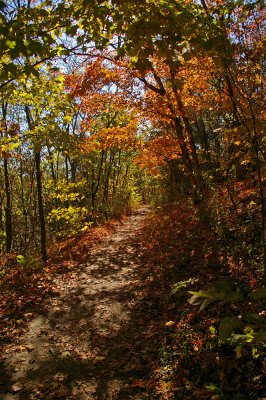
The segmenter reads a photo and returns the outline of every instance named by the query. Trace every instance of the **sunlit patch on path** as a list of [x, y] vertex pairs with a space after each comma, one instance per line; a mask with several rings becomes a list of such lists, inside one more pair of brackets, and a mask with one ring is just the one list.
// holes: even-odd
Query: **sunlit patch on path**
[[77, 399], [81, 400], [100, 399], [140, 399], [140, 388], [136, 388], [133, 380], [145, 378], [149, 368], [149, 351], [145, 337], [149, 321], [147, 293], [147, 281], [143, 276], [143, 267], [141, 263], [141, 244], [140, 229], [148, 211], [146, 207], [132, 214], [124, 224], [120, 227], [88, 255], [87, 262], [74, 272], [68, 282], [61, 282], [57, 277], [59, 289], [56, 297], [51, 297], [45, 306], [47, 312], [43, 315], [37, 315], [28, 326], [28, 330], [19, 343], [7, 346], [4, 356], [3, 371], [5, 382], [2, 386], [2, 400], [39, 399]]

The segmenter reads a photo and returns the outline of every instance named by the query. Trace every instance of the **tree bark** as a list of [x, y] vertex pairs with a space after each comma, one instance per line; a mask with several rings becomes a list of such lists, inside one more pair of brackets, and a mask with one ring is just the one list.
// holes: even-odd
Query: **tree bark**
[[39, 217], [40, 229], [40, 235], [41, 255], [42, 261], [45, 262], [47, 261], [46, 242], [46, 231], [45, 218], [43, 202], [42, 189], [41, 168], [41, 156], [39, 151], [35, 153], [35, 157], [36, 177], [37, 188], [38, 204]]
[[[5, 210], [5, 229], [6, 239], [5, 243], [6, 247], [6, 252], [9, 253], [11, 252], [13, 237], [12, 215], [11, 202], [10, 180], [9, 178], [8, 159], [4, 157], [4, 170], [5, 192], [6, 199]], [[6, 117], [7, 113], [7, 104], [6, 102], [2, 102], [2, 122], [5, 126]], [[2, 131], [2, 133], [2, 138], [4, 135]]]
[[6, 201], [5, 212], [5, 221], [6, 241], [6, 252], [9, 253], [11, 252], [12, 244], [12, 236], [13, 232], [12, 227], [12, 220], [11, 201], [10, 184], [9, 180], [8, 161], [7, 159], [4, 159], [4, 166], [5, 186]]
[[[47, 261], [46, 240], [46, 231], [45, 218], [43, 201], [42, 190], [41, 166], [41, 155], [40, 150], [39, 150], [35, 148], [35, 152], [34, 156], [36, 172], [36, 181], [37, 189], [38, 207], [39, 218], [40, 232], [40, 236], [41, 258], [44, 263], [45, 262]], [[31, 131], [32, 128], [32, 123], [29, 106], [25, 106], [25, 110], [28, 126]]]

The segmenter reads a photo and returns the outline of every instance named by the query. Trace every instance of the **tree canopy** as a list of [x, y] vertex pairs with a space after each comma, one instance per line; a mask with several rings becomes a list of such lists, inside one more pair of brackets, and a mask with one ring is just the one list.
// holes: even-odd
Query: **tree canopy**
[[[152, 265], [143, 279], [156, 278], [158, 286], [151, 298], [167, 288], [168, 298], [179, 295], [180, 290], [190, 289], [190, 306], [199, 309], [198, 318], [205, 317], [198, 331], [189, 325], [195, 314], [183, 309], [178, 301], [179, 322], [168, 321], [164, 326], [180, 339], [180, 346], [166, 335], [165, 348], [171, 347], [171, 380], [175, 373], [180, 359], [181, 370], [186, 371], [186, 348], [197, 368], [200, 356], [212, 351], [216, 362], [219, 354], [233, 349], [237, 359], [243, 356], [261, 360], [265, 343], [265, 312], [259, 311], [260, 301], [265, 299], [266, 263], [266, 232], [265, 173], [266, 149], [264, 99], [264, 8], [261, 0], [25, 0], [0, 1], [0, 253], [0, 282], [8, 292], [4, 307], [10, 307], [10, 292], [17, 282], [31, 276], [46, 285], [50, 273], [68, 262], [71, 267], [85, 261], [90, 249], [84, 242], [96, 241], [104, 223], [125, 215], [144, 204], [152, 208], [154, 214], [143, 232], [144, 238], [138, 245], [146, 254], [147, 265]], [[168, 378], [164, 375], [162, 387], [157, 386], [158, 398], [167, 400]], [[225, 398], [219, 388], [209, 386], [209, 390]], [[169, 306], [170, 299], [163, 312], [170, 315], [175, 306]], [[17, 290], [35, 290], [29, 282]], [[177, 377], [187, 387], [186, 376]], [[63, 262], [60, 249], [66, 249]], [[209, 305], [212, 314], [204, 314]], [[22, 310], [28, 300], [20, 302]], [[258, 377], [252, 377], [253, 387]]]

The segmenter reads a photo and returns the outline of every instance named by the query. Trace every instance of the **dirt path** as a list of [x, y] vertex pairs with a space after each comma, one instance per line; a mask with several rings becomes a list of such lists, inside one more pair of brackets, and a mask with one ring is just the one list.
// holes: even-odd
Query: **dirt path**
[[87, 263], [74, 272], [69, 282], [64, 282], [57, 278], [58, 292], [56, 297], [51, 297], [45, 306], [47, 313], [35, 316], [20, 343], [9, 347], [4, 357], [5, 384], [2, 388], [1, 400], [43, 399], [47, 400], [58, 399], [96, 400], [115, 399], [131, 399], [138, 400], [147, 398], [141, 391], [141, 383], [150, 370], [152, 339], [150, 333], [157, 316], [156, 304], [151, 304], [150, 287], [153, 279], [145, 274], [141, 260], [142, 247], [141, 242], [141, 227], [148, 212], [148, 208], [142, 208], [129, 217], [126, 222], [89, 254]]

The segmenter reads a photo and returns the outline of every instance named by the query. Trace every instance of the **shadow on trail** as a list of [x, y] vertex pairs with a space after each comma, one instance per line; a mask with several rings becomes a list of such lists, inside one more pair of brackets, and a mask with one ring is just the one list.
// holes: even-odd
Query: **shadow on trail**
[[[86, 265], [82, 266], [59, 296], [50, 300], [48, 314], [38, 317], [30, 324], [29, 331], [21, 341], [26, 350], [16, 354], [10, 354], [5, 363], [5, 392], [3, 399], [21, 400], [26, 399], [41, 399], [52, 400], [59, 399], [100, 400], [141, 399], [142, 382], [149, 376], [156, 350], [156, 326], [160, 315], [160, 296], [155, 291], [149, 272], [142, 263], [140, 257], [143, 250], [141, 246], [140, 227], [146, 213], [145, 209], [131, 216], [119, 232], [111, 235], [93, 254], [89, 255]], [[27, 342], [34, 346], [27, 349]]]
[[[137, 379], [144, 379], [148, 377], [151, 366], [152, 354], [155, 346], [147, 339], [149, 325], [154, 322], [153, 317], [157, 318], [157, 314], [149, 304], [150, 295], [148, 290], [146, 298], [142, 298], [130, 313], [130, 319], [118, 330], [108, 335], [104, 330], [108, 328], [108, 324], [102, 323], [102, 332], [96, 328], [93, 318], [95, 311], [92, 307], [87, 309], [89, 315], [85, 319], [86, 323], [82, 327], [81, 335], [83, 343], [87, 342], [88, 347], [92, 348], [95, 353], [91, 354], [91, 359], [83, 360], [72, 354], [62, 357], [62, 353], [38, 362], [38, 368], [28, 373], [27, 378], [34, 382], [51, 382], [58, 373], [64, 374], [63, 386], [69, 387], [76, 384], [75, 380], [82, 383], [82, 390], [75, 389], [72, 393], [82, 399], [83, 389], [87, 395], [91, 393], [91, 398], [102, 400], [107, 399], [130, 399], [134, 394], [139, 393], [139, 389], [135, 389], [130, 386]], [[61, 340], [68, 343], [76, 340], [76, 336], [79, 332], [77, 327], [84, 316], [84, 309], [75, 305], [70, 308], [69, 317], [71, 321], [67, 327], [61, 326], [60, 332]], [[56, 399], [62, 390], [62, 384], [54, 381], [52, 387], [47, 391], [52, 394], [51, 399]], [[115, 291], [107, 293], [111, 301], [121, 302], [121, 294]], [[134, 288], [127, 290], [127, 297], [134, 298]], [[60, 317], [56, 322], [60, 324]], [[68, 304], [72, 303], [71, 297]]]

